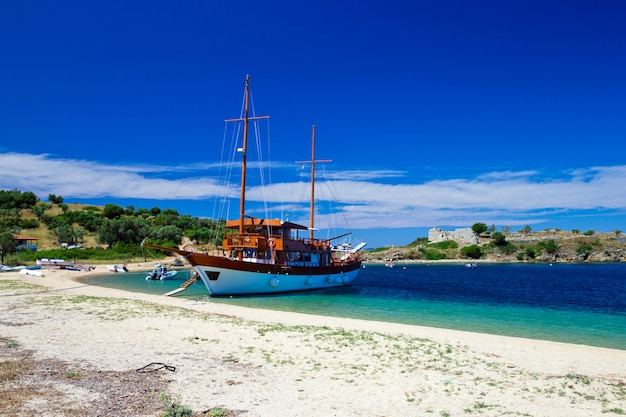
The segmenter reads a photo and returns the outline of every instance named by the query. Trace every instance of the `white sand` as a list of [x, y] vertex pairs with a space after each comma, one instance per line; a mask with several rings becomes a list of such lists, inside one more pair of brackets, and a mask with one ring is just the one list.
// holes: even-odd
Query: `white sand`
[[[247, 411], [244, 416], [499, 416], [503, 415], [536, 416], [607, 416], [626, 411], [626, 351], [424, 327], [251, 309], [209, 302], [196, 303], [177, 298], [134, 293], [80, 284], [74, 280], [80, 275], [104, 273], [104, 267], [91, 272], [45, 271], [45, 277], [31, 277], [12, 272], [0, 274], [0, 336], [14, 340], [27, 349], [34, 349], [40, 358], [55, 358], [104, 370], [133, 370], [155, 361], [176, 367], [176, 372], [168, 374], [170, 392], [189, 408], [200, 411], [218, 407]], [[41, 285], [54, 291], [41, 292], [9, 285], [11, 281]], [[107, 297], [95, 299], [75, 296]]]

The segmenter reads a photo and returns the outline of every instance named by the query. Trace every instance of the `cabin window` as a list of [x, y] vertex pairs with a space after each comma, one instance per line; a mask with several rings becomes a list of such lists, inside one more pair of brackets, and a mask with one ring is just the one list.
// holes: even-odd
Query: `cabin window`
[[316, 253], [306, 252], [286, 252], [287, 264], [294, 266], [320, 266], [320, 255]]
[[206, 271], [206, 275], [208, 276], [209, 280], [210, 280], [214, 281], [218, 279], [220, 272], [214, 271]]
[[287, 261], [290, 262], [301, 262], [302, 260], [302, 253], [300, 252], [286, 252]]

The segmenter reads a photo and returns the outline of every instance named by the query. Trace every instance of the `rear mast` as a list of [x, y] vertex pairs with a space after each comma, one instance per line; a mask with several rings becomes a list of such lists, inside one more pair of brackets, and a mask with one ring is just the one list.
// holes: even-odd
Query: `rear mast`
[[316, 127], [314, 124], [312, 127], [312, 133], [311, 144], [312, 148], [311, 153], [312, 156], [310, 161], [296, 161], [296, 163], [304, 164], [309, 163], [311, 164], [311, 186], [310, 209], [310, 224], [309, 229], [310, 233], [309, 237], [311, 243], [313, 243], [314, 237], [314, 224], [315, 202], [315, 162], [324, 163], [331, 162], [333, 161], [329, 159], [321, 160], [315, 160], [315, 139]]

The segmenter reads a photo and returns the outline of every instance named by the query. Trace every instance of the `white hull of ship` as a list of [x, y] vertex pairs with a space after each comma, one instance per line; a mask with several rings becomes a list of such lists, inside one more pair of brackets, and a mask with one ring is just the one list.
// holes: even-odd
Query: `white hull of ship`
[[[306, 291], [345, 286], [351, 283], [359, 273], [359, 269], [339, 273], [315, 275], [302, 275], [278, 274], [254, 272], [204, 266], [195, 266], [196, 270], [211, 295], [236, 295], [267, 294]], [[210, 276], [214, 276], [219, 273], [217, 279], [210, 279]]]

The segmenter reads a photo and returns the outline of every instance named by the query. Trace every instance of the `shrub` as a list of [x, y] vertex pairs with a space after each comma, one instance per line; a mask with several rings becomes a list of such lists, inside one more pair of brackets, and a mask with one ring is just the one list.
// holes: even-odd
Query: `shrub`
[[466, 258], [477, 259], [478, 259], [482, 256], [482, 252], [481, 248], [476, 245], [471, 245], [461, 249], [461, 255]]
[[454, 249], [458, 248], [458, 244], [456, 241], [452, 240], [448, 240], [448, 241], [439, 242], [431, 244], [428, 246], [430, 247], [444, 250], [449, 249]]
[[544, 250], [549, 254], [553, 254], [557, 252], [558, 248], [554, 240], [549, 240], [547, 241], [542, 241], [537, 243], [537, 247], [538, 251]]
[[33, 219], [29, 219], [27, 220], [23, 220], [19, 223], [19, 227], [23, 229], [35, 229], [39, 227], [39, 223], [37, 220]]
[[591, 245], [587, 244], [581, 244], [581, 245], [577, 247], [576, 252], [584, 258], [582, 259], [587, 259], [588, 257], [591, 253], [593, 249]]
[[446, 257], [445, 253], [443, 253], [435, 249], [427, 248], [420, 248], [419, 251], [423, 254], [425, 259], [430, 260], [435, 260], [446, 259]]
[[508, 243], [504, 234], [500, 232], [494, 232], [492, 235], [492, 241], [495, 245], [500, 246], [504, 246]]
[[512, 243], [510, 242], [506, 242], [506, 244], [498, 247], [501, 253], [506, 254], [511, 254], [517, 251], [517, 247]]
[[406, 246], [411, 247], [423, 245], [427, 245], [428, 243], [428, 238], [418, 238], [412, 242], [408, 245]]

